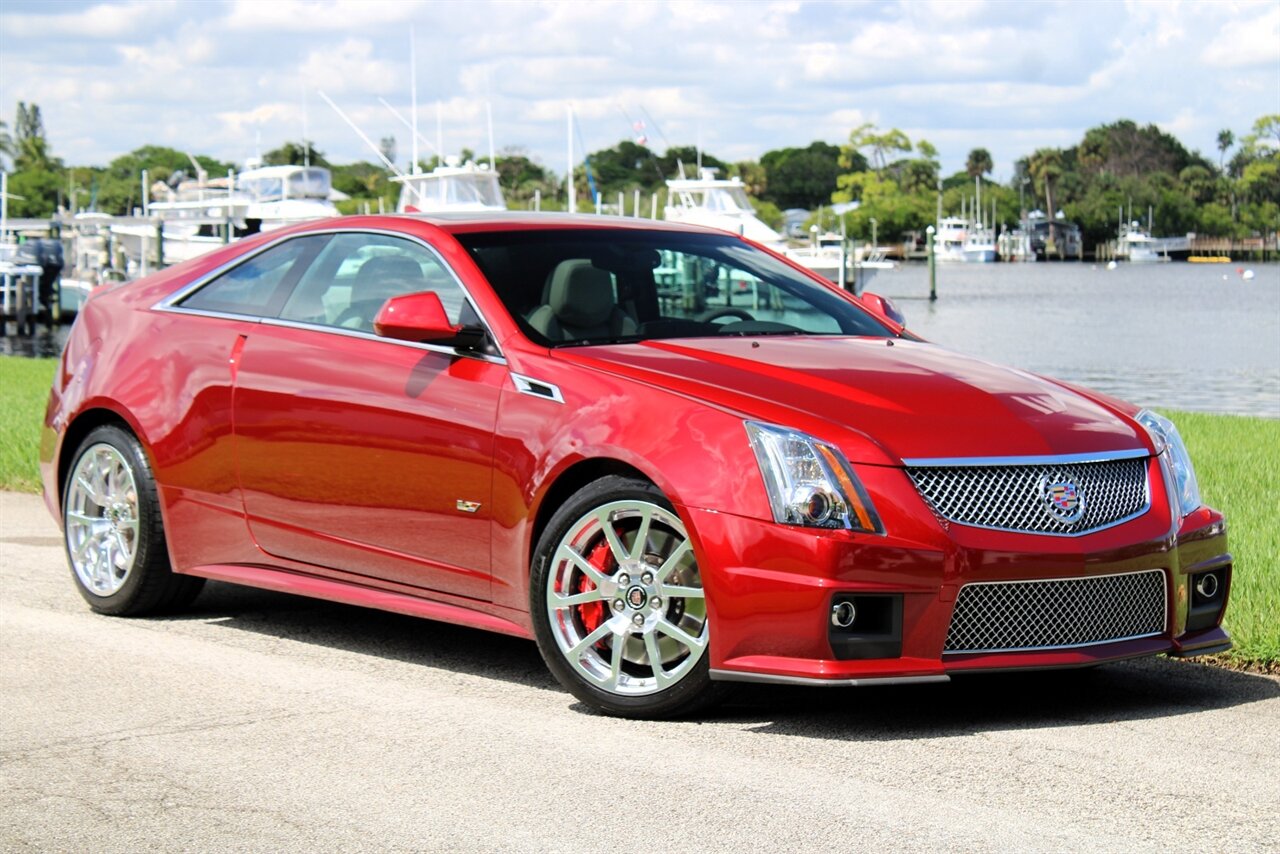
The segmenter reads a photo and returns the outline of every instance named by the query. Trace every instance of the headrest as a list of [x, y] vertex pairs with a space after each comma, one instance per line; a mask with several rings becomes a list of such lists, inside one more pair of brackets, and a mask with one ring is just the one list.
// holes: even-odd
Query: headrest
[[608, 320], [614, 308], [614, 300], [611, 277], [608, 272], [595, 267], [587, 259], [572, 259], [561, 262], [555, 269], [552, 278], [549, 299], [549, 304], [557, 318], [563, 323], [573, 326], [596, 326]]
[[420, 264], [410, 258], [399, 256], [380, 256], [369, 259], [361, 265], [355, 279], [353, 296], [358, 299], [366, 299], [381, 295], [395, 295], [423, 290], [426, 284]]

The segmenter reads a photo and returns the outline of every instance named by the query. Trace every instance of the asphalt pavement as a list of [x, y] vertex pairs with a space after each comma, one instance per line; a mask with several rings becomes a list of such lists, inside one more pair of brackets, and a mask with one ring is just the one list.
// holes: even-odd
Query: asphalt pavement
[[73, 589], [56, 527], [36, 497], [0, 492], [0, 851], [673, 851], [1280, 851], [1280, 680], [1157, 658], [1081, 671], [972, 677], [938, 685], [852, 689], [743, 688], [735, 701], [702, 720], [660, 723], [621, 721], [593, 714], [553, 682], [532, 643], [437, 623], [221, 584], [209, 584], [189, 614], [159, 620], [94, 616]]

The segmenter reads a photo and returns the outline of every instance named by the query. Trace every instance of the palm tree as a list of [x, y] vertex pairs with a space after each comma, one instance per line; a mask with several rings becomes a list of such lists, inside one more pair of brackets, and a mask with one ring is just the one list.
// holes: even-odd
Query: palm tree
[[993, 169], [993, 160], [989, 151], [984, 148], [977, 148], [970, 151], [966, 163], [966, 171], [971, 179], [990, 173]]
[[[10, 158], [10, 159], [15, 155], [14, 141], [7, 129], [7, 124], [2, 120], [0, 120], [0, 156]], [[0, 159], [0, 165], [4, 161]]]
[[1235, 140], [1233, 132], [1229, 129], [1223, 129], [1218, 132], [1217, 137], [1217, 146], [1220, 152], [1220, 171], [1222, 171], [1226, 151], [1230, 149]]

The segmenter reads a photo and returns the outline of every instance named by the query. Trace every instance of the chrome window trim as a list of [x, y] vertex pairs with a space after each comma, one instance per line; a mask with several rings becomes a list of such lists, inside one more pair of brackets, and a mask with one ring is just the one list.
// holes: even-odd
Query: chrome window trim
[[[565, 403], [560, 389], [556, 384], [510, 371], [510, 376], [516, 388], [520, 393], [544, 400], [552, 401], [561, 404]], [[539, 386], [547, 389], [551, 393], [543, 394], [535, 390], [533, 386]]]
[[949, 656], [1074, 649], [1110, 644], [1139, 639], [1163, 636], [1169, 629], [1169, 573], [1165, 568], [1157, 567], [1149, 569], [1129, 572], [1108, 573], [1096, 575], [1072, 576], [1053, 578], [1026, 579], [968, 582], [957, 589], [956, 604], [960, 599], [960, 595], [966, 587], [1085, 581], [1117, 577], [1145, 575], [1156, 572], [1162, 575], [1163, 613], [1163, 626], [1158, 631], [1116, 638], [1073, 644], [1024, 647], [1008, 647], [989, 649], [943, 651], [943, 656]]
[[1145, 449], [1129, 449], [1116, 451], [1061, 455], [929, 458], [903, 458], [903, 464], [907, 467], [972, 467], [995, 466], [1046, 465], [1082, 463], [1105, 462], [1154, 456]]
[[323, 235], [360, 234], [372, 234], [402, 239], [419, 245], [434, 257], [458, 286], [467, 302], [478, 317], [488, 337], [499, 350], [496, 356], [460, 351], [455, 348], [401, 341], [357, 332], [357, 336], [462, 356], [506, 363], [491, 325], [463, 282], [451, 266], [435, 248], [419, 237], [388, 229], [332, 227], [281, 236], [263, 244], [251, 252], [240, 256], [217, 267], [153, 305], [151, 310], [240, 320], [347, 334], [354, 331], [318, 324], [311, 324], [259, 315], [230, 313], [184, 308], [179, 303], [228, 271], [292, 239]]

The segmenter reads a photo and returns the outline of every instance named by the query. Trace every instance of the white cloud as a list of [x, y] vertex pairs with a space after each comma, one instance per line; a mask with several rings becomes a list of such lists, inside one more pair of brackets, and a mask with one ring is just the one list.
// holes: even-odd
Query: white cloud
[[1280, 102], [1280, 7], [1272, 0], [1227, 3], [1139, 2], [936, 3], [701, 0], [697, 2], [385, 2], [370, 0], [248, 0], [218, 3], [110, 2], [0, 8], [0, 110], [22, 100], [42, 105], [53, 151], [70, 162], [105, 162], [146, 142], [161, 141], [231, 160], [301, 134], [303, 91], [309, 101], [308, 133], [325, 153], [338, 161], [370, 157], [363, 144], [314, 93], [324, 88], [373, 139], [393, 133], [403, 160], [410, 150], [408, 131], [376, 101], [379, 95], [409, 115], [409, 30], [416, 34], [420, 128], [434, 140], [434, 102], [441, 102], [446, 148], [486, 148], [484, 101], [491, 102], [498, 146], [518, 145], [562, 169], [565, 104], [573, 101], [587, 146], [604, 147], [632, 134], [624, 110], [637, 119], [642, 105], [658, 125], [647, 128], [654, 147], [702, 141], [710, 152], [735, 159], [821, 139], [838, 144], [863, 120], [901, 129], [939, 145], [944, 170], [959, 169], [969, 148], [987, 147], [1005, 175], [1015, 158], [1044, 145], [1073, 145], [1088, 127], [1125, 118], [1170, 129], [1190, 147], [1212, 152], [1216, 129], [1230, 126], [1239, 134]]
[[1270, 2], [1260, 15], [1228, 20], [1214, 40], [1205, 47], [1200, 58], [1211, 67], [1232, 68], [1257, 65], [1262, 66], [1271, 65], [1274, 73], [1280, 60], [1280, 6]]

